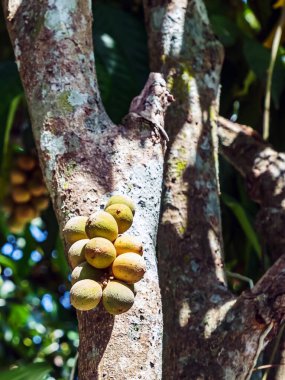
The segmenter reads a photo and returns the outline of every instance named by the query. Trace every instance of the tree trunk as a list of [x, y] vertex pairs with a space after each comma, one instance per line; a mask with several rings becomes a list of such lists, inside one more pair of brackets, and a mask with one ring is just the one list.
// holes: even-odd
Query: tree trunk
[[102, 206], [114, 191], [131, 196], [138, 205], [132, 232], [142, 239], [144, 246], [144, 255], [147, 265], [147, 272], [144, 279], [139, 283], [135, 304], [129, 312], [114, 318], [102, 309], [86, 312], [77, 312], [80, 338], [79, 357], [79, 378], [83, 380], [104, 379], [160, 379], [162, 359], [162, 323], [161, 300], [158, 280], [155, 249], [159, 214], [165, 143], [157, 128], [162, 128], [164, 109], [171, 100], [160, 75], [151, 75], [142, 97], [137, 99], [123, 125], [114, 125], [104, 111], [98, 90], [94, 62], [91, 25], [91, 3], [86, 1], [57, 1], [43, 2], [33, 1], [25, 2], [5, 1], [4, 6], [8, 27], [28, 103], [34, 135], [47, 185], [51, 194], [55, 211], [61, 228], [70, 217], [76, 215], [89, 215]]
[[212, 33], [202, 0], [145, 0], [145, 7], [152, 67], [165, 75], [169, 87], [176, 97], [175, 105], [167, 114], [167, 128], [171, 140], [166, 162], [161, 224], [159, 235], [159, 266], [164, 316], [162, 312], [155, 251], [163, 174], [165, 143], [163, 120], [166, 107], [172, 99], [160, 74], [151, 74], [142, 94], [132, 102], [130, 112], [121, 125], [114, 125], [105, 113], [100, 97], [95, 72], [91, 28], [91, 1], [59, 0], [32, 1], [4, 0], [4, 9], [17, 63], [27, 98], [34, 133], [44, 175], [53, 200], [60, 227], [73, 215], [88, 215], [103, 205], [111, 194], [118, 192], [131, 196], [138, 205], [132, 232], [143, 239], [148, 270], [144, 280], [139, 283], [135, 304], [129, 312], [115, 318], [109, 315], [101, 308], [88, 312], [78, 312], [80, 341], [79, 356], [79, 380], [107, 379], [122, 380], [153, 380], [162, 378], [162, 318], [164, 318], [164, 379], [248, 379], [260, 352], [277, 331], [285, 316], [285, 258], [283, 254], [254, 288], [235, 299], [227, 288], [223, 266], [217, 162], [217, 134], [216, 121], [218, 112], [219, 78], [223, 55], [222, 48]]

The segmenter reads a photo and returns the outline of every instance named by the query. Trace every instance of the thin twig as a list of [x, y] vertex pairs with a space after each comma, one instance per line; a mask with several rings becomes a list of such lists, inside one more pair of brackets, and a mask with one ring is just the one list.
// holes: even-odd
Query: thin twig
[[74, 358], [74, 362], [70, 375], [69, 380], [74, 380], [75, 378], [75, 374], [77, 366], [77, 364], [79, 353], [77, 352]]
[[272, 368], [277, 368], [283, 366], [285, 366], [285, 364], [266, 364], [268, 365], [263, 365], [256, 367], [251, 371], [253, 372], [258, 371], [263, 369]]
[[243, 281], [247, 282], [249, 284], [249, 288], [252, 289], [253, 289], [254, 285], [253, 280], [251, 278], [241, 275], [241, 274], [228, 271], [226, 271], [226, 275], [229, 277], [235, 278], [240, 280]]
[[274, 35], [271, 52], [271, 56], [267, 74], [266, 90], [264, 103], [263, 126], [263, 136], [264, 140], [267, 140], [269, 136], [270, 120], [270, 108], [271, 96], [272, 80], [274, 68], [282, 34], [282, 28], [285, 21], [285, 5], [283, 5], [281, 15]]

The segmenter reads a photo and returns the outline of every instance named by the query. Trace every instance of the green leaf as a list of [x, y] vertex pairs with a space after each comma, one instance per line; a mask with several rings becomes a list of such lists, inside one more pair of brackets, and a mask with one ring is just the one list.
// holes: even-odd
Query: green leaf
[[244, 55], [249, 66], [257, 76], [261, 79], [265, 79], [267, 70], [270, 60], [270, 53], [268, 49], [267, 49], [261, 44], [253, 39], [245, 38], [243, 45], [243, 49]]
[[1, 380], [44, 380], [45, 376], [51, 371], [51, 367], [46, 363], [34, 363], [32, 364], [25, 365], [23, 366], [19, 366], [18, 368], [5, 371], [1, 371]]
[[210, 17], [210, 21], [212, 25], [214, 33], [216, 34], [224, 46], [230, 46], [234, 44], [236, 40], [238, 34], [238, 30], [235, 24], [228, 18], [224, 16], [220, 15], [213, 15]]
[[230, 196], [224, 193], [223, 193], [221, 197], [222, 200], [225, 205], [230, 208], [233, 213], [236, 217], [239, 223], [247, 238], [255, 250], [259, 258], [261, 259], [262, 253], [260, 244], [256, 233], [248, 217], [246, 212], [240, 203]]
[[[263, 45], [256, 41], [247, 37], [244, 41], [243, 49], [246, 60], [250, 68], [256, 75], [260, 80], [265, 81], [267, 77], [267, 71], [269, 66], [270, 58], [270, 50], [266, 49]], [[285, 65], [280, 54], [277, 57], [274, 69], [272, 81], [272, 98], [276, 107], [280, 106], [279, 105], [279, 99], [284, 88], [285, 84]]]
[[147, 79], [148, 73], [148, 61], [146, 33], [144, 28], [143, 23], [130, 14], [113, 6], [100, 3], [94, 6], [94, 41], [96, 62], [96, 66], [98, 77], [98, 81], [104, 104], [108, 113], [114, 122], [119, 122], [123, 116], [127, 113], [130, 102], [134, 96], [138, 95]]
[[0, 186], [0, 199], [4, 199], [3, 198], [6, 192], [7, 174], [9, 172], [10, 160], [10, 156], [9, 151], [11, 147], [10, 140], [10, 135], [13, 125], [17, 109], [18, 109], [20, 102], [22, 98], [22, 93], [13, 98], [10, 104], [6, 123], [5, 130], [3, 138], [3, 142], [2, 157], [0, 173], [1, 173]]

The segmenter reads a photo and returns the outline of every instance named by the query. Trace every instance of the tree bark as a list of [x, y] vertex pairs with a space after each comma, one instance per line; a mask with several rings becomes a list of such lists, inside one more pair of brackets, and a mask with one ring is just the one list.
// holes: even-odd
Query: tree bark
[[[91, 5], [89, 1], [61, 0], [30, 1], [4, 0], [4, 7], [8, 28], [26, 95], [41, 163], [61, 228], [72, 215], [88, 215], [103, 205], [111, 194], [118, 192], [130, 195], [139, 204], [132, 231], [143, 239], [148, 270], [145, 279], [139, 283], [135, 305], [128, 313], [114, 318], [101, 309], [88, 312], [78, 312], [80, 340], [79, 359], [79, 377], [84, 380], [103, 379], [162, 379], [162, 311], [155, 252], [156, 235], [160, 203], [165, 143], [163, 129], [163, 116], [171, 97], [160, 74], [152, 74], [140, 97], [135, 99], [122, 125], [114, 125], [105, 113], [100, 97], [95, 73], [91, 29]], [[160, 281], [164, 302], [164, 379], [248, 379], [259, 353], [273, 336], [284, 318], [284, 284], [285, 260], [283, 255], [252, 290], [243, 294], [236, 300], [227, 289], [223, 267], [217, 172], [217, 127], [219, 75], [222, 62], [222, 49], [210, 29], [205, 8], [201, 0], [180, 1], [148, 0], [145, 5], [153, 68], [163, 73], [176, 98], [175, 106], [168, 112], [167, 127], [171, 142], [165, 169], [164, 193], [159, 243], [159, 259]]]
[[151, 75], [143, 93], [131, 106], [131, 111], [122, 125], [114, 125], [105, 113], [100, 97], [96, 78], [93, 51], [91, 23], [92, 19], [91, 2], [86, 0], [78, 2], [73, 0], [33, 1], [8, 1], [3, 2], [7, 24], [28, 103], [33, 130], [46, 182], [52, 198], [55, 211], [61, 228], [70, 217], [76, 215], [88, 215], [103, 206], [109, 196], [115, 192], [129, 194], [138, 205], [131, 233], [141, 236], [144, 246], [144, 255], [147, 265], [146, 277], [139, 283], [135, 304], [129, 312], [114, 318], [102, 309], [77, 313], [80, 339], [79, 356], [79, 378], [83, 380], [104, 379], [160, 379], [162, 358], [162, 321], [161, 302], [157, 271], [155, 248], [160, 202], [165, 142], [160, 132], [162, 128], [165, 108], [172, 99], [165, 87], [165, 83], [159, 74]]
[[[166, 119], [166, 129], [170, 136], [170, 146], [167, 156], [162, 204], [162, 212], [158, 238], [159, 268], [164, 314], [164, 378], [195, 379], [248, 379], [259, 355], [282, 321], [284, 309], [280, 308], [281, 318], [277, 317], [270, 307], [270, 314], [266, 305], [272, 294], [270, 288], [270, 296], [254, 289], [250, 296], [243, 294], [236, 301], [227, 288], [223, 268], [222, 246], [219, 201], [218, 197], [219, 193], [217, 162], [217, 131], [216, 124], [218, 111], [219, 89], [219, 76], [222, 63], [223, 52], [221, 46], [212, 33], [203, 2], [198, 0], [181, 1], [145, 0], [146, 20], [152, 69], [163, 72], [176, 101], [169, 110]], [[269, 271], [261, 281], [262, 286], [268, 285], [274, 277]], [[281, 274], [284, 261], [270, 269]]]

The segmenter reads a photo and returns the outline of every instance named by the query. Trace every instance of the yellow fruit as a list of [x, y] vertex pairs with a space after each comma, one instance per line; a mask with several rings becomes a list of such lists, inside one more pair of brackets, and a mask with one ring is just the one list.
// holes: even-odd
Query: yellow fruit
[[118, 231], [119, 233], [123, 233], [128, 230], [131, 226], [133, 221], [133, 215], [131, 209], [127, 206], [123, 204], [113, 204], [106, 208], [106, 212], [112, 215], [115, 219], [117, 223], [118, 227]]
[[24, 203], [28, 202], [31, 198], [31, 196], [29, 192], [25, 187], [21, 186], [14, 186], [11, 191], [11, 195], [13, 199], [16, 203]]
[[19, 221], [13, 217], [12, 217], [8, 220], [7, 225], [11, 233], [16, 234], [21, 234], [23, 232], [25, 225], [26, 224], [21, 221]]
[[84, 249], [85, 245], [89, 242], [89, 239], [81, 239], [83, 240], [79, 240], [72, 244], [68, 251], [68, 256], [71, 267], [74, 268], [85, 261], [85, 256]]
[[130, 287], [130, 286], [119, 281], [110, 281], [107, 285], [103, 292], [103, 304], [106, 310], [111, 314], [115, 315], [123, 313], [129, 310], [132, 306], [134, 302], [134, 294]]
[[116, 204], [123, 204], [129, 207], [134, 215], [135, 213], [135, 205], [131, 198], [127, 197], [128, 196], [119, 195], [115, 195], [111, 197], [107, 203], [105, 208], [107, 208], [111, 205]]
[[48, 208], [49, 204], [49, 198], [46, 196], [40, 196], [38, 197], [34, 197], [32, 198], [32, 202], [34, 206], [38, 211], [42, 211]]
[[143, 254], [143, 248], [142, 243], [137, 237], [128, 235], [121, 235], [115, 240], [114, 245], [118, 256], [119, 255], [125, 253], [132, 252], [141, 255]]
[[46, 194], [46, 188], [43, 183], [36, 181], [31, 181], [28, 186], [29, 190], [32, 195], [32, 196], [37, 197], [42, 196], [42, 195]]
[[104, 211], [98, 211], [90, 216], [87, 221], [86, 226], [86, 232], [89, 238], [101, 237], [109, 240], [113, 241], [117, 238], [118, 234], [118, 226], [113, 216], [108, 213]]
[[93, 280], [86, 279], [77, 282], [73, 285], [70, 291], [70, 299], [71, 303], [76, 309], [84, 311], [90, 310], [96, 307], [99, 303], [101, 299], [102, 295], [102, 289], [99, 283]]
[[87, 237], [85, 230], [86, 222], [88, 218], [83, 216], [75, 216], [70, 219], [66, 224], [63, 230], [63, 234], [65, 239], [67, 243], [72, 244], [77, 241], [82, 239], [86, 239]]
[[10, 181], [12, 185], [20, 185], [25, 183], [27, 178], [26, 179], [26, 174], [22, 171], [17, 169], [13, 169], [10, 174]]
[[143, 277], [146, 270], [146, 265], [144, 259], [136, 253], [126, 253], [117, 257], [113, 263], [112, 268], [113, 273], [114, 277], [127, 283], [133, 284], [139, 281]]
[[99, 237], [89, 240], [84, 249], [86, 261], [91, 265], [96, 268], [101, 269], [106, 268], [112, 264], [116, 257], [116, 251], [114, 245], [108, 240], [104, 238]]
[[90, 265], [85, 261], [74, 268], [71, 274], [71, 280], [72, 284], [73, 284], [78, 281], [85, 279], [90, 279], [98, 282], [99, 283], [103, 283], [106, 278], [106, 273], [103, 271], [95, 268]]
[[33, 157], [32, 156], [23, 154], [24, 155], [20, 155], [17, 160], [17, 164], [20, 169], [27, 171], [29, 171], [35, 168], [36, 164], [36, 159]]
[[30, 221], [36, 217], [36, 212], [32, 205], [28, 204], [19, 204], [21, 205], [16, 205], [14, 210], [15, 216], [18, 221], [22, 221], [25, 223]]

